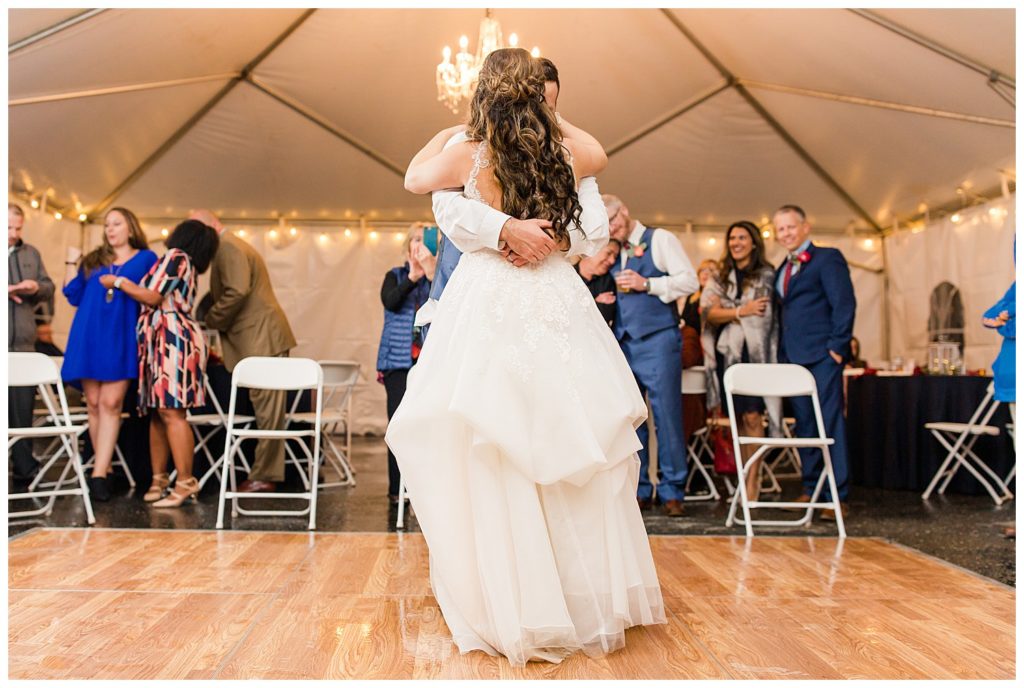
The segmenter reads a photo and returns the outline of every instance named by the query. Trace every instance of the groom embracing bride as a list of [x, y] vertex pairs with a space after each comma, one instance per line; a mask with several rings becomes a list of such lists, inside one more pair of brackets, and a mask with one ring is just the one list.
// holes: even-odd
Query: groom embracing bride
[[608, 241], [608, 221], [594, 177], [608, 162], [599, 143], [583, 131], [561, 121], [545, 98], [545, 68], [522, 49], [501, 49], [486, 57], [464, 133], [448, 129], [434, 137], [410, 163], [405, 186], [418, 194], [454, 189], [434, 196], [436, 216], [450, 243], [463, 252], [433, 312], [430, 333], [385, 437], [399, 463], [429, 549], [432, 588], [459, 650], [502, 654], [517, 666], [535, 660], [556, 662], [580, 649], [593, 657], [622, 648], [627, 627], [665, 622], [662, 596], [635, 493], [639, 476], [637, 427], [646, 420], [646, 408], [620, 347], [567, 259], [573, 255], [592, 255]]

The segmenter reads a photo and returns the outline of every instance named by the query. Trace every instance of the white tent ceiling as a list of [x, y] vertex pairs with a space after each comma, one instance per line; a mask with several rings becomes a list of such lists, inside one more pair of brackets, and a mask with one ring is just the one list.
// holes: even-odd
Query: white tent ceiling
[[[933, 207], [956, 200], [960, 184], [983, 192], [1000, 186], [1000, 170], [1014, 174], [1014, 107], [987, 82], [993, 69], [1012, 99], [1015, 51], [1013, 9], [959, 10], [771, 10], [499, 10], [493, 12], [504, 28], [555, 61], [563, 77], [559, 111], [600, 138], [612, 155], [601, 189], [622, 195], [637, 217], [662, 224], [719, 224], [743, 217], [760, 221], [784, 201], [804, 205], [819, 228], [880, 227], [915, 214], [922, 202]], [[408, 160], [434, 132], [457, 121], [436, 99], [432, 73], [442, 47], [466, 32], [473, 40], [483, 10], [224, 10], [57, 10], [9, 10], [10, 183], [13, 189], [38, 194], [52, 189], [53, 201], [93, 212], [117, 202], [148, 218], [178, 218], [191, 207], [209, 206], [232, 218], [255, 220], [279, 214], [306, 219], [403, 221], [428, 217], [429, 203], [402, 190], [401, 175]], [[75, 17], [81, 20], [41, 38], [39, 33]], [[142, 90], [122, 87], [174, 82]], [[885, 104], [920, 108], [909, 113]]]

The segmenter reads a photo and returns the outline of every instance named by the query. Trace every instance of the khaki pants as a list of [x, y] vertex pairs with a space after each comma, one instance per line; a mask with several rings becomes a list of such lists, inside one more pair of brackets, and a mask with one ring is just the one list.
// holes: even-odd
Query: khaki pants
[[[282, 482], [285, 474], [285, 446], [283, 440], [259, 439], [257, 445], [254, 462], [249, 476], [250, 480]], [[262, 430], [272, 429], [277, 430], [284, 429], [286, 410], [286, 392], [281, 390], [249, 389], [249, 396], [254, 409], [257, 427]], [[287, 351], [279, 356], [289, 356]]]

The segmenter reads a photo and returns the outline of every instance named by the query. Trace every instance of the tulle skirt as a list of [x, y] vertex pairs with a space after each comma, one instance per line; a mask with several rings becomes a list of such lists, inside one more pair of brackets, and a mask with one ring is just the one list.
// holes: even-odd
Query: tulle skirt
[[554, 256], [535, 266], [515, 268], [493, 251], [465, 254], [446, 287], [417, 365], [410, 372], [406, 393], [385, 437], [398, 462], [429, 549], [432, 588], [454, 640], [462, 652], [476, 650], [505, 655], [514, 666], [533, 660], [558, 661], [578, 649], [594, 657], [623, 647], [625, 628], [665, 622], [662, 597], [646, 533], [635, 497], [639, 471], [637, 427], [646, 420], [646, 407], [621, 350], [579, 276], [565, 260]]

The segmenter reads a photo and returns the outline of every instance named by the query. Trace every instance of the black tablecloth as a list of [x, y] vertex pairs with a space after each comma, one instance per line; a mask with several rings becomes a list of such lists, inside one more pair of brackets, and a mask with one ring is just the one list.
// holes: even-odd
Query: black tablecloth
[[[950, 376], [878, 377], [873, 375], [850, 378], [847, 392], [847, 420], [851, 478], [854, 485], [923, 491], [948, 453], [923, 424], [936, 421], [967, 422], [983, 398], [991, 379], [986, 377]], [[1007, 404], [1001, 404], [989, 423], [1000, 428], [1000, 437], [981, 436], [973, 449], [999, 476], [1004, 477], [1013, 465], [1013, 447], [1005, 427], [1010, 420]], [[961, 468], [946, 491], [969, 494], [988, 494], [967, 470]]]

